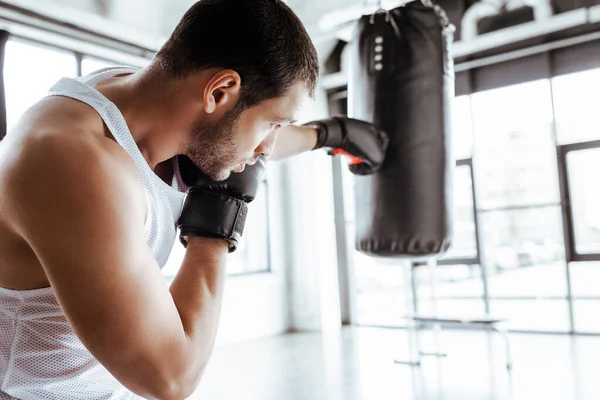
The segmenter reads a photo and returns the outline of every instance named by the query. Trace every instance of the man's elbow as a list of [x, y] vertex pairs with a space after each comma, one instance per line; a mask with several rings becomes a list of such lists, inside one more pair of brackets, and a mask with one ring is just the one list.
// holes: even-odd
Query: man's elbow
[[186, 399], [192, 395], [198, 385], [199, 381], [195, 383], [185, 382], [177, 382], [177, 380], [169, 382], [164, 382], [159, 385], [152, 390], [151, 398], [159, 400], [182, 400]]
[[198, 386], [205, 370], [208, 358], [204, 357], [186, 368], [178, 368], [165, 361], [159, 368], [155, 368], [153, 374], [146, 374], [148, 378], [131, 386], [130, 390], [143, 397], [161, 400], [182, 400], [191, 396]]
[[136, 388], [132, 388], [134, 392], [140, 396], [160, 400], [183, 400], [191, 396], [199, 384], [203, 371], [202, 373], [198, 373], [192, 376], [180, 377], [175, 377], [171, 375], [163, 377], [156, 377], [150, 382], [142, 383]]

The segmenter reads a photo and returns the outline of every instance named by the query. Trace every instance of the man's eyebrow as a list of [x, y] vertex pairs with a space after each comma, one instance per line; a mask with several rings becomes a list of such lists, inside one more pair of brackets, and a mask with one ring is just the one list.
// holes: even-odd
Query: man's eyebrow
[[292, 118], [281, 117], [277, 119], [280, 123], [289, 124], [294, 124], [298, 121], [297, 120]]

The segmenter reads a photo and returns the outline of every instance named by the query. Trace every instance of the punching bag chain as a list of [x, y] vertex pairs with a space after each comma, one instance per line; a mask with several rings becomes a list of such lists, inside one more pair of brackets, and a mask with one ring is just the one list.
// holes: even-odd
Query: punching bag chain
[[432, 8], [440, 19], [441, 21], [442, 27], [445, 29], [450, 29], [454, 30], [454, 27], [446, 13], [444, 9], [440, 6], [436, 4], [434, 4], [432, 0], [421, 0], [421, 3], [426, 7]]
[[384, 8], [383, 9], [382, 0], [377, 0], [376, 5], [377, 5], [377, 9], [374, 14], [371, 15], [370, 19], [370, 23], [374, 25], [375, 19], [375, 15], [378, 14], [385, 13], [385, 21], [388, 22], [390, 21], [390, 16], [389, 11]]

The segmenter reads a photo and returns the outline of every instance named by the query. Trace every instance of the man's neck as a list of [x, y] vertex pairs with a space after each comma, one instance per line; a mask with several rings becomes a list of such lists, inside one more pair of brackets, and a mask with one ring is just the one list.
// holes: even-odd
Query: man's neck
[[172, 95], [170, 88], [161, 84], [159, 80], [148, 78], [144, 70], [125, 76], [119, 76], [101, 82], [95, 87], [119, 108], [141, 153], [153, 170], [160, 163], [173, 157], [180, 152], [181, 146], [185, 139], [184, 132], [181, 122], [173, 118], [174, 113], [170, 107], [172, 103], [168, 100]]

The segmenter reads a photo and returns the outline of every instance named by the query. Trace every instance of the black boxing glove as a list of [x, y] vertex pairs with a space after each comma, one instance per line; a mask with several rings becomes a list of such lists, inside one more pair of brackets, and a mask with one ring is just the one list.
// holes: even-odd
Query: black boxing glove
[[229, 252], [235, 251], [243, 233], [247, 212], [247, 204], [254, 200], [263, 178], [266, 165], [266, 157], [260, 157], [254, 165], [247, 165], [243, 173], [232, 173], [228, 179], [221, 181], [214, 181], [200, 170], [187, 156], [178, 156], [177, 161], [182, 180], [188, 188], [181, 215], [178, 221], [178, 227], [180, 231], [180, 239], [183, 245], [187, 246], [185, 236], [196, 236], [214, 238], [222, 238], [230, 243]]
[[386, 150], [389, 143], [388, 137], [384, 132], [368, 122], [363, 121], [340, 116], [336, 116], [329, 119], [314, 121], [304, 125], [313, 126], [317, 128], [317, 143], [314, 149], [327, 148], [331, 149], [329, 153], [333, 155], [344, 154], [350, 156], [350, 164], [349, 168], [352, 173], [359, 175], [368, 175], [378, 170], [384, 162]]

